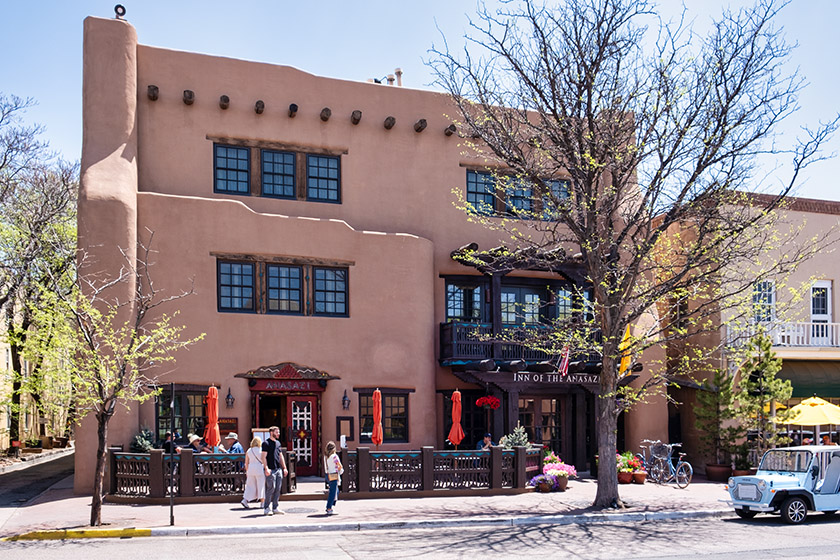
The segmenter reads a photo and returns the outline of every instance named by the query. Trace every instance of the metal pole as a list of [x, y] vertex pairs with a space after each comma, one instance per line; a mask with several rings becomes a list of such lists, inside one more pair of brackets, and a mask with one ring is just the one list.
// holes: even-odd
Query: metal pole
[[175, 447], [175, 440], [174, 413], [175, 409], [174, 402], [175, 397], [174, 392], [174, 383], [171, 383], [170, 388], [170, 435], [171, 433], [169, 456], [170, 496], [170, 525], [174, 526], [175, 522], [174, 517], [174, 472], [173, 467]]

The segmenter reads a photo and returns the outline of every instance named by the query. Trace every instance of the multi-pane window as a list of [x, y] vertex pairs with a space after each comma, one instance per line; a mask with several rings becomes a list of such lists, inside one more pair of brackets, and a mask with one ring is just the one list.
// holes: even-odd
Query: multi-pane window
[[[408, 393], [390, 393], [383, 390], [382, 399], [382, 418], [383, 442], [408, 442]], [[360, 443], [370, 443], [373, 430], [373, 396], [371, 391], [370, 393], [359, 393], [360, 435]]]
[[482, 318], [482, 289], [480, 285], [472, 285], [449, 283], [446, 287], [447, 320], [452, 321], [480, 321]]
[[525, 324], [533, 325], [539, 323], [540, 311], [540, 295], [533, 293], [524, 293], [523, 314], [523, 320]]
[[467, 202], [470, 203], [475, 211], [480, 214], [490, 215], [494, 213], [495, 191], [495, 178], [489, 173], [467, 170]]
[[505, 325], [535, 325], [540, 323], [541, 309], [544, 300], [542, 292], [533, 288], [521, 287], [503, 287], [501, 295], [501, 305], [502, 323]]
[[527, 182], [511, 178], [507, 180], [506, 197], [505, 201], [506, 205], [506, 213], [514, 216], [531, 217], [533, 198], [533, 190], [530, 184]]
[[555, 310], [556, 310], [556, 318], [559, 320], [567, 320], [571, 318], [573, 313], [573, 295], [571, 291], [564, 289], [553, 290]]
[[570, 182], [567, 180], [550, 180], [545, 182], [549, 190], [550, 194], [543, 197], [543, 220], [553, 220], [557, 218], [558, 212], [558, 204], [564, 200], [569, 198], [570, 194]]
[[262, 149], [261, 153], [262, 163], [262, 195], [286, 198], [296, 198], [295, 154], [290, 152], [284, 152]]
[[339, 158], [335, 156], [330, 156], [307, 154], [307, 198], [310, 200], [328, 202], [340, 202]]
[[268, 264], [266, 268], [267, 286], [267, 312], [293, 313], [298, 314], [302, 313], [302, 293], [301, 268], [296, 266], [285, 266]]
[[828, 287], [816, 287], [812, 287], [812, 315], [828, 315]]
[[348, 268], [337, 266], [324, 267], [311, 264], [304, 258], [294, 258], [292, 264], [283, 264], [276, 262], [266, 262], [260, 259], [237, 261], [221, 258], [217, 261], [218, 275], [218, 311], [239, 311], [244, 312], [349, 317], [349, 293]]
[[215, 166], [214, 188], [215, 192], [242, 194], [250, 194], [250, 171], [249, 148], [215, 144], [214, 149]]
[[[179, 391], [176, 384], [174, 404], [174, 413], [170, 405], [172, 401], [170, 391], [164, 391], [157, 397], [155, 433], [156, 438], [161, 441], [165, 440], [164, 435], [167, 431], [173, 432], [175, 441], [184, 444], [188, 443], [188, 434], [195, 434], [202, 435], [206, 424], [207, 418], [204, 400], [207, 392], [189, 391]], [[172, 416], [174, 416], [174, 430], [172, 422]]]
[[347, 270], [331, 268], [314, 268], [314, 315], [347, 315]]
[[251, 311], [255, 310], [254, 293], [254, 263], [218, 261], [218, 304], [219, 310], [232, 311]]
[[753, 307], [753, 314], [755, 322], [768, 322], [773, 320], [775, 315], [775, 284], [771, 281], [762, 281], [754, 284], [752, 301]]

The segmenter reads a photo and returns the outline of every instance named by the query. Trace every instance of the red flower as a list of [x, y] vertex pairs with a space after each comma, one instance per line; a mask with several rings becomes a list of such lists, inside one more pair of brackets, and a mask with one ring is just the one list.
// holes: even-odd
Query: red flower
[[501, 403], [499, 399], [493, 396], [487, 395], [480, 398], [476, 400], [476, 406], [482, 407], [486, 406], [494, 410], [499, 408]]

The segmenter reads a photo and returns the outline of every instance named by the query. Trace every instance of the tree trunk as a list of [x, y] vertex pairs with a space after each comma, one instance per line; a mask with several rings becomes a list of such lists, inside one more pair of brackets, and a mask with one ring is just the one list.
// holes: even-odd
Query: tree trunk
[[21, 428], [20, 420], [22, 412], [21, 408], [22, 370], [22, 366], [20, 358], [20, 354], [16, 345], [12, 342], [10, 345], [11, 360], [13, 372], [12, 377], [11, 409], [9, 434], [11, 440], [23, 441], [23, 434]]
[[616, 399], [615, 395], [616, 385], [614, 374], [616, 361], [608, 357], [615, 354], [615, 349], [611, 349], [605, 344], [600, 386], [601, 394], [595, 397], [597, 430], [598, 466], [598, 479], [596, 496], [592, 507], [599, 509], [623, 507], [618, 491], [616, 451], [617, 441], [616, 435], [617, 425]]
[[105, 413], [96, 413], [98, 433], [96, 463], [94, 476], [93, 493], [91, 505], [90, 526], [97, 526], [101, 525], [101, 510], [103, 494], [103, 486], [104, 480], [107, 445], [107, 427], [110, 416]]

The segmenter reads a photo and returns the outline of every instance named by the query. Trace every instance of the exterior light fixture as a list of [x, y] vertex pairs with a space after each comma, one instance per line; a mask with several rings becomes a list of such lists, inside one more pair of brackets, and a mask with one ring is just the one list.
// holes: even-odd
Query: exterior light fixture
[[341, 400], [343, 410], [347, 410], [350, 408], [351, 402], [350, 398], [347, 396], [347, 392], [345, 388], [344, 394]]
[[234, 407], [235, 399], [231, 393], [230, 389], [229, 387], [228, 393], [225, 398], [226, 408], [230, 409]]

